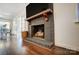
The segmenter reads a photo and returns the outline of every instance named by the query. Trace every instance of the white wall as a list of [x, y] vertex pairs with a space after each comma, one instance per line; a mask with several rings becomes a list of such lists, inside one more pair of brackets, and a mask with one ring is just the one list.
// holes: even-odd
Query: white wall
[[69, 3], [65, 4], [67, 3], [63, 4], [65, 3], [61, 4], [62, 3], [58, 4], [54, 4], [54, 15], [55, 29], [55, 45], [62, 47], [63, 47], [74, 50], [78, 50], [79, 52], [79, 23], [75, 23], [74, 20], [76, 20], [76, 5], [78, 4], [71, 3], [67, 4]]

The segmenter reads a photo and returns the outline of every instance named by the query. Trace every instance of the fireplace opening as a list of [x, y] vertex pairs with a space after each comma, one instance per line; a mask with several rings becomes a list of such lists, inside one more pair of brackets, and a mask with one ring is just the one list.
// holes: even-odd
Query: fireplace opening
[[32, 28], [32, 37], [35, 38], [44, 39], [44, 24], [40, 24], [42, 25], [34, 25], [30, 28]]

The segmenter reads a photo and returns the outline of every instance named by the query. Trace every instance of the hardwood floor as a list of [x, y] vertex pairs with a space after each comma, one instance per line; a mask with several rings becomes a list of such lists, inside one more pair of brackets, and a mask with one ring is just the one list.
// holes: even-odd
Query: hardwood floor
[[40, 45], [28, 42], [25, 42], [25, 40], [23, 45], [24, 47], [28, 47], [29, 48], [28, 52], [29, 51], [31, 55], [79, 55], [79, 52], [77, 51], [75, 51], [67, 49], [61, 47], [55, 46], [50, 49], [49, 49], [45, 47], [40, 46]]
[[49, 49], [45, 47], [40, 46], [40, 45], [28, 42], [23, 41], [23, 46], [22, 43], [18, 40], [20, 39], [13, 38], [12, 39], [6, 40], [0, 40], [0, 55], [79, 55], [79, 52], [74, 51], [66, 49], [59, 47], [55, 46], [50, 49]]

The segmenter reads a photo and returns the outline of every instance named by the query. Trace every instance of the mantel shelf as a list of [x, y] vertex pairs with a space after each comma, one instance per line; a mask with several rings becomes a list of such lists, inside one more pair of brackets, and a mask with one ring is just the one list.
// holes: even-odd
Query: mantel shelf
[[26, 20], [28, 21], [37, 17], [40, 16], [45, 13], [52, 13], [52, 9], [47, 9], [43, 11], [32, 16], [27, 18]]

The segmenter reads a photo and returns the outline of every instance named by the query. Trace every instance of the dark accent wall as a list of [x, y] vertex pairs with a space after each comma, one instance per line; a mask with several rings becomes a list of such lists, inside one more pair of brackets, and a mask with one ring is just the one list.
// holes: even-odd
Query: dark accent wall
[[42, 11], [52, 7], [51, 4], [52, 3], [30, 3], [26, 8], [26, 13], [27, 13], [26, 17], [29, 17], [34, 15]]

